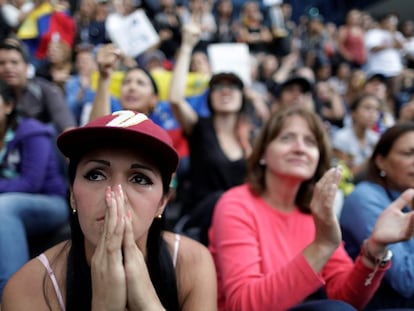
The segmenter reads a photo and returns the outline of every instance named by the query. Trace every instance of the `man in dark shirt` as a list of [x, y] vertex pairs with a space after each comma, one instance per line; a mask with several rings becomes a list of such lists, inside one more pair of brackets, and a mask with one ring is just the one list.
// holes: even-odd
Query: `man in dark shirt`
[[12, 38], [7, 38], [0, 43], [0, 78], [15, 90], [17, 101], [17, 110], [23, 116], [35, 118], [42, 122], [53, 124], [56, 129], [59, 133], [76, 125], [74, 117], [66, 104], [64, 96], [61, 90], [52, 83], [41, 78], [28, 78], [29, 61], [29, 57], [26, 50], [19, 40]]

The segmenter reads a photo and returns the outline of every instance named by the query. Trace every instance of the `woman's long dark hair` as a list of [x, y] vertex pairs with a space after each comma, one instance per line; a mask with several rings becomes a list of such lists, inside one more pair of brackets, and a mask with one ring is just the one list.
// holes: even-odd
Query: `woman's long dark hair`
[[17, 111], [15, 105], [17, 100], [14, 92], [13, 89], [4, 82], [0, 80], [0, 96], [4, 102], [5, 105], [13, 105], [12, 111], [7, 115], [6, 122], [6, 128], [10, 128], [14, 130], [16, 129], [18, 124], [18, 120]]
[[[147, 256], [146, 261], [150, 277], [159, 298], [165, 309], [169, 310], [179, 310], [178, 294], [175, 271], [171, 257], [166, 244], [162, 237], [163, 223], [163, 219], [154, 219], [148, 233], [147, 246]], [[86, 260], [84, 241], [84, 236], [79, 223], [77, 215], [72, 214], [70, 220], [72, 241], [68, 257], [66, 288], [66, 311], [90, 311], [92, 298], [92, 284], [90, 268]], [[72, 159], [69, 164], [69, 178], [72, 185], [73, 184], [79, 159]], [[166, 175], [162, 175], [163, 191], [165, 195], [169, 192], [170, 177]]]
[[408, 122], [404, 122], [398, 123], [393, 126], [389, 128], [382, 134], [373, 151], [368, 164], [367, 173], [365, 179], [372, 182], [376, 183], [382, 186], [386, 189], [388, 189], [387, 181], [386, 177], [381, 176], [381, 170], [376, 163], [376, 159], [379, 155], [385, 158], [388, 156], [397, 140], [402, 136], [410, 132], [414, 132], [414, 122]]

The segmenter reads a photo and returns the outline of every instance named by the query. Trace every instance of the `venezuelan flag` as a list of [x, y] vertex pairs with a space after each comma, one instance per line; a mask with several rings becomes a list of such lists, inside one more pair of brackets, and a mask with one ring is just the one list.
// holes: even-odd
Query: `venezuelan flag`
[[51, 4], [47, 2], [45, 2], [31, 12], [19, 28], [16, 36], [23, 41], [27, 46], [31, 55], [34, 55], [38, 60], [43, 59], [46, 55], [47, 47], [53, 35], [57, 33], [62, 41], [72, 47], [74, 41], [76, 28], [74, 20], [67, 12], [55, 10]]

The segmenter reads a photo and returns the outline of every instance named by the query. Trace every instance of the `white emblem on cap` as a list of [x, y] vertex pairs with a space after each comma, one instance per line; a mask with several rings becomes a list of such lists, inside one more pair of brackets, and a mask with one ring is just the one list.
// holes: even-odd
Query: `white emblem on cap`
[[118, 116], [106, 124], [106, 126], [121, 127], [128, 127], [136, 125], [148, 119], [149, 118], [145, 115], [141, 113], [136, 113], [132, 111], [128, 110], [120, 110], [122, 111], [117, 111], [112, 114], [113, 115]]

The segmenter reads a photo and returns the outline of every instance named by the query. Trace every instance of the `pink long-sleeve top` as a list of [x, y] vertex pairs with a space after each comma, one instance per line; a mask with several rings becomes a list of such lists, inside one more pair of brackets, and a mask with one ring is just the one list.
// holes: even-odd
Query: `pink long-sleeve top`
[[385, 272], [390, 266], [374, 271], [363, 264], [358, 256], [355, 265], [342, 246], [338, 247], [320, 273], [315, 272], [303, 255], [303, 250], [314, 240], [315, 228], [312, 216], [302, 213], [297, 209], [288, 214], [272, 207], [259, 197], [252, 195], [247, 185], [241, 185], [226, 192], [219, 201], [215, 208], [212, 225], [209, 232], [210, 248], [216, 265], [218, 281], [219, 310], [285, 310], [301, 302], [309, 295], [324, 286], [329, 298], [346, 301], [358, 309], [363, 308], [377, 289]]

